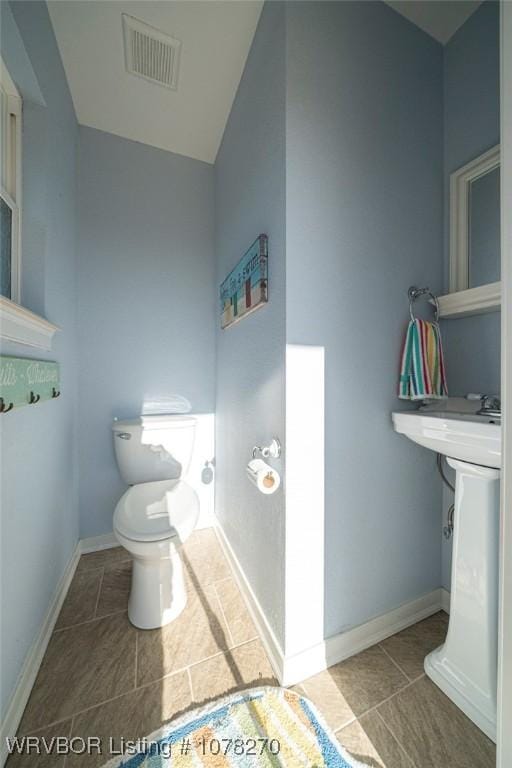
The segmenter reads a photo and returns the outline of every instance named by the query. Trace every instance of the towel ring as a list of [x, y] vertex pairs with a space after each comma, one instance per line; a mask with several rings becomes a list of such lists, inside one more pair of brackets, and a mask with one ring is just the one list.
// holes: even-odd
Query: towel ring
[[434, 304], [435, 310], [435, 321], [439, 322], [439, 303], [436, 295], [430, 291], [429, 287], [422, 288], [420, 289], [412, 285], [408, 290], [409, 305], [410, 311], [410, 316], [412, 321], [416, 320], [413, 310], [413, 305], [416, 300], [426, 295], [431, 299]]

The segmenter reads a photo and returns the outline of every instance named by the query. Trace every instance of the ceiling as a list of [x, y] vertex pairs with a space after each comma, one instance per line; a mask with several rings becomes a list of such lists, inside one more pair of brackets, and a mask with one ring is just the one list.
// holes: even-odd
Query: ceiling
[[441, 43], [445, 45], [457, 30], [481, 4], [482, 0], [386, 0], [388, 5], [429, 34]]
[[[247, 0], [236, 2], [227, 0], [127, 0], [49, 0], [48, 6], [79, 123], [182, 155], [214, 163], [263, 5], [262, 0]], [[122, 14], [128, 14], [181, 42], [177, 90], [172, 90], [128, 73], [125, 68]], [[481, 0], [387, 0], [387, 4], [444, 45], [480, 4]]]
[[[88, 0], [50, 0], [48, 6], [79, 123], [117, 135], [210, 163], [214, 162], [255, 31], [263, 3], [259, 0], [240, 2], [197, 0], [176, 0], [172, 2], [108, 0], [93, 3]], [[122, 13], [128, 14], [182, 41], [177, 89], [171, 90], [126, 72], [123, 43]]]

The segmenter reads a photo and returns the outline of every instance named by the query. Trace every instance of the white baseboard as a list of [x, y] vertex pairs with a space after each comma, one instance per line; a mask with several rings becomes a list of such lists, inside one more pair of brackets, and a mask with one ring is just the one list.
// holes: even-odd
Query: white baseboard
[[450, 605], [451, 595], [450, 591], [446, 590], [445, 588], [441, 588], [440, 593], [441, 591], [441, 606], [442, 610], [449, 614], [450, 612]]
[[[113, 532], [112, 532], [101, 535], [80, 539], [80, 550], [81, 554], [86, 554], [120, 546], [120, 545]], [[210, 519], [208, 516], [205, 516], [196, 527], [196, 530], [204, 528], [209, 528], [215, 525], [215, 520]]]
[[113, 532], [93, 537], [80, 539], [79, 545], [81, 554], [85, 554], [120, 546]]
[[284, 659], [283, 685], [292, 685], [360, 652], [396, 633], [439, 611], [441, 607], [441, 589], [436, 589], [426, 595], [406, 603], [384, 614], [339, 634], [326, 638], [324, 642], [295, 655]]
[[15, 736], [34, 683], [60, 611], [76, 569], [81, 553], [80, 543], [78, 543], [57, 586], [56, 591], [41, 625], [39, 631], [28, 652], [24, 662], [4, 719], [0, 727], [0, 765], [4, 764], [8, 756], [7, 751], [6, 738]]
[[381, 616], [371, 619], [363, 624], [331, 637], [316, 645], [292, 656], [286, 657], [271, 627], [218, 520], [215, 527], [220, 544], [229, 563], [235, 580], [238, 585], [249, 612], [255, 624], [274, 671], [281, 685], [288, 686], [295, 684], [371, 646], [435, 613], [449, 604], [449, 594], [446, 590], [438, 589], [398, 607]]
[[231, 568], [233, 577], [239, 588], [266, 652], [275, 674], [280, 682], [282, 677], [284, 653], [264, 613], [226, 536], [218, 520], [216, 519], [214, 529], [225, 556]]

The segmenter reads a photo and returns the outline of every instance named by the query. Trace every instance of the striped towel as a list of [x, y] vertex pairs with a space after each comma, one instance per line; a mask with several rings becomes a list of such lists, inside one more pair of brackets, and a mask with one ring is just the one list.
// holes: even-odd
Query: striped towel
[[448, 396], [440, 330], [437, 323], [429, 322], [420, 319], [416, 319], [409, 323], [403, 347], [398, 395], [400, 399], [414, 400], [433, 399], [443, 399]]

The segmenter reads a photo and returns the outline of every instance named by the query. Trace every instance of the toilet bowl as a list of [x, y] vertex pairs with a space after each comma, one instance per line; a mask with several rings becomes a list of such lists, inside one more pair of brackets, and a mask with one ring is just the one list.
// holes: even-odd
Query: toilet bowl
[[195, 423], [194, 417], [178, 415], [145, 416], [125, 422], [115, 421], [113, 427], [116, 457], [123, 479], [132, 484], [119, 501], [114, 511], [113, 526], [116, 539], [133, 557], [132, 581], [127, 614], [132, 624], [141, 629], [153, 629], [169, 623], [179, 616], [187, 603], [187, 593], [180, 553], [181, 546], [194, 530], [199, 514], [199, 499], [195, 491], [181, 478], [188, 467], [192, 451]]

